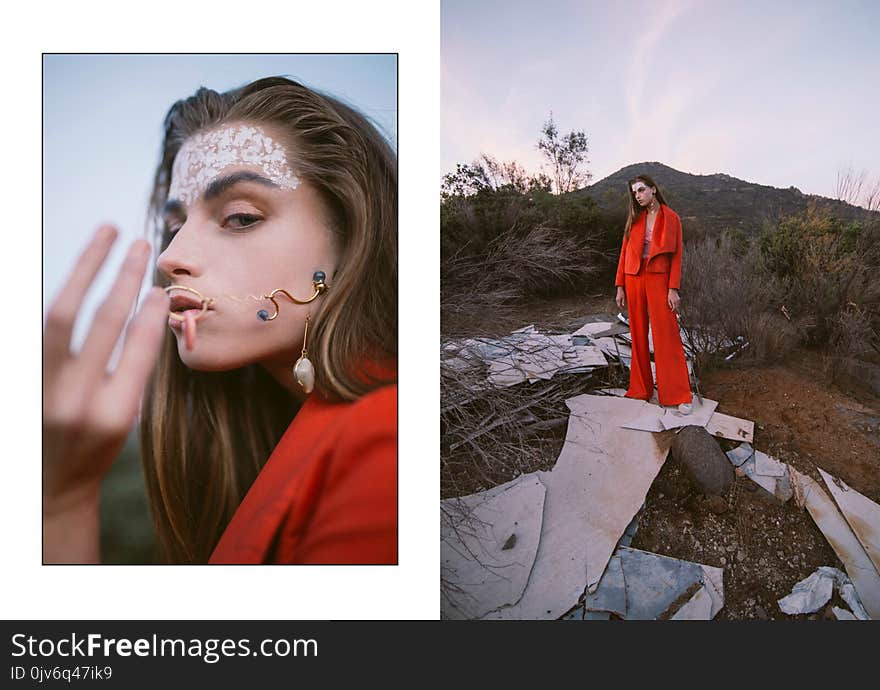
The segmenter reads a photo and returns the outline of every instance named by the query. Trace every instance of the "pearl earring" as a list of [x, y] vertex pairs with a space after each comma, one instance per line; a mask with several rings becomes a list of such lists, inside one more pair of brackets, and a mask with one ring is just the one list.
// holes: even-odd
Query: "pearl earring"
[[307, 341], [310, 319], [310, 313], [307, 313], [302, 351], [301, 355], [293, 367], [293, 374], [295, 379], [306, 394], [310, 394], [314, 388], [315, 378], [315, 372], [313, 364], [308, 358]]
[[[310, 322], [310, 311], [307, 314], [301, 355], [292, 368], [294, 378], [306, 394], [310, 394], [314, 390], [315, 378], [315, 369], [308, 356], [307, 342]], [[316, 271], [313, 275], [313, 295], [304, 300], [299, 300], [283, 289], [277, 289], [267, 295], [262, 296], [272, 302], [275, 308], [274, 313], [270, 315], [268, 311], [264, 309], [259, 310], [257, 314], [258, 319], [265, 322], [272, 321], [278, 316], [279, 306], [275, 298], [277, 294], [281, 293], [296, 304], [307, 304], [311, 302], [328, 289], [325, 283], [326, 275], [323, 271]]]

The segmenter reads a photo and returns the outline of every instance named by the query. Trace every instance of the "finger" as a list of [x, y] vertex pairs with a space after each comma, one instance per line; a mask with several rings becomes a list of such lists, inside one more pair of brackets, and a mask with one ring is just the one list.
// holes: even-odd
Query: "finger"
[[111, 404], [118, 409], [123, 419], [130, 423], [135, 419], [142, 394], [156, 361], [167, 326], [170, 297], [161, 287], [153, 287], [148, 293], [139, 312], [129, 325], [118, 365], [102, 393]]
[[132, 244], [113, 285], [109, 293], [97, 311], [90, 331], [80, 353], [77, 365], [79, 376], [92, 380], [102, 380], [106, 372], [107, 364], [137, 297], [140, 290], [150, 251], [149, 243], [139, 239]]
[[105, 224], [99, 228], [88, 245], [81, 254], [71, 274], [47, 312], [43, 340], [43, 361], [44, 381], [49, 382], [56, 380], [58, 371], [70, 355], [70, 341], [74, 324], [84, 298], [95, 277], [103, 264], [118, 233], [114, 227]]

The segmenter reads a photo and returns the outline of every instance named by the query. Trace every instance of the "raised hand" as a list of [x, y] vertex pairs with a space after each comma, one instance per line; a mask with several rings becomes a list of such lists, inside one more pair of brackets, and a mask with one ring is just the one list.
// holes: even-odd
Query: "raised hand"
[[105, 260], [118, 232], [111, 226], [101, 226], [83, 252], [61, 292], [47, 312], [43, 344], [43, 478], [44, 562], [85, 562], [97, 560], [97, 508], [100, 483], [120, 451], [136, 418], [142, 393], [156, 361], [167, 320], [169, 297], [161, 288], [153, 287], [127, 330], [121, 356], [114, 372], [107, 371], [109, 359], [139, 292], [151, 250], [146, 240], [136, 240], [131, 246], [111, 290], [100, 307], [80, 352], [73, 354], [70, 348], [71, 334], [84, 297]]

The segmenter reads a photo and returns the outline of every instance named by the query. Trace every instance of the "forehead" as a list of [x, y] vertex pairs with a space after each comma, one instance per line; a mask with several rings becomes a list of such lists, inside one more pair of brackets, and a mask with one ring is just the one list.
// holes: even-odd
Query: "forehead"
[[638, 180], [632, 184], [632, 189], [636, 190], [640, 187], [649, 187], [649, 185], [641, 180]]
[[184, 142], [174, 161], [169, 196], [191, 205], [219, 175], [233, 167], [251, 169], [261, 173], [282, 188], [295, 189], [299, 181], [289, 163], [286, 149], [283, 144], [269, 135], [264, 128], [257, 125], [239, 123], [227, 125], [207, 131], [194, 134]]

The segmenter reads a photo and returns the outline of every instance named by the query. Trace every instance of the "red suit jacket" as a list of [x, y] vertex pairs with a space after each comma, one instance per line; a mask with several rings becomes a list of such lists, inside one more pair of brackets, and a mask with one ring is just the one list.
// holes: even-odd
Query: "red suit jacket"
[[[666, 205], [662, 204], [655, 220], [646, 268], [647, 272], [660, 273], [669, 272], [668, 288], [680, 288], [682, 252], [682, 237], [681, 222], [678, 214]], [[646, 227], [646, 212], [643, 211], [633, 222], [629, 237], [624, 236], [615, 281], [615, 286], [625, 286], [624, 274], [637, 274], [641, 265]]]
[[397, 388], [395, 384], [378, 389], [352, 403], [329, 403], [313, 395], [303, 404], [249, 490], [212, 553], [209, 564], [297, 563], [326, 564], [397, 564]]

